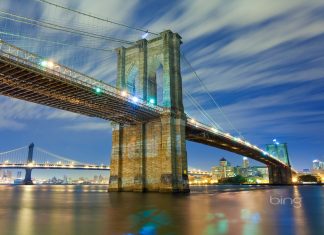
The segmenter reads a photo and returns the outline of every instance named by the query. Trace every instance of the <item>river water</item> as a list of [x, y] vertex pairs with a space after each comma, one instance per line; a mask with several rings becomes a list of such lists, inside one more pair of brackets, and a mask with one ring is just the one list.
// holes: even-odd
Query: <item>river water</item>
[[107, 186], [15, 186], [0, 186], [0, 235], [7, 235], [141, 235], [170, 234], [209, 235], [215, 234], [254, 235], [264, 234], [269, 235], [283, 234], [310, 235], [324, 235], [324, 186], [232, 186], [211, 186], [191, 187], [191, 193], [187, 195], [180, 195], [149, 193], [107, 193]]

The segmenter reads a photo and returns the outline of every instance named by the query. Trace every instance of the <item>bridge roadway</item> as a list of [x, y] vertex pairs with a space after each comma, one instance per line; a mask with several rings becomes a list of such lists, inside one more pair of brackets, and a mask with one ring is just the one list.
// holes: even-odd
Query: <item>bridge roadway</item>
[[[267, 152], [256, 146], [246, 141], [236, 137], [231, 136], [229, 133], [225, 133], [218, 130], [214, 128], [210, 127], [198, 122], [193, 119], [187, 118], [186, 135], [186, 139], [190, 141], [200, 143], [214, 147], [226, 150], [237, 154], [251, 158], [267, 165], [280, 166], [285, 168], [288, 167], [286, 163], [276, 158]], [[292, 168], [292, 173], [297, 174], [296, 170]]]
[[[96, 117], [124, 124], [135, 124], [158, 118], [165, 112], [170, 111], [160, 107], [149, 103], [107, 84], [72, 70], [64, 66], [46, 60], [34, 54], [11, 45], [5, 42], [0, 40], [0, 94], [11, 97], [56, 108], [93, 117]], [[204, 144], [219, 148], [245, 156], [249, 157], [268, 165], [284, 167], [288, 167], [285, 163], [272, 156], [261, 149], [245, 141], [198, 122], [191, 118], [187, 117], [186, 132], [186, 140]], [[296, 173], [294, 169], [291, 170]]]
[[[106, 170], [110, 171], [110, 166], [100, 165], [78, 165], [76, 164], [72, 165], [48, 164], [41, 164], [33, 163], [35, 164], [15, 163], [3, 163], [5, 164], [0, 164], [0, 169], [59, 169], [80, 170]], [[192, 171], [189, 170], [188, 173], [190, 175], [210, 175], [211, 173], [207, 171], [194, 170]]]
[[64, 169], [83, 170], [110, 170], [110, 168], [109, 166], [99, 165], [76, 165], [78, 164], [73, 165], [69, 165], [51, 164], [36, 164], [38, 163], [33, 164], [29, 163], [30, 164], [20, 163], [7, 163], [3, 164], [0, 164], [0, 169]]
[[55, 64], [27, 51], [21, 49], [6, 43], [0, 40], [0, 94], [60, 109], [93, 117], [96, 117], [125, 124], [130, 124], [139, 123], [154, 118], [158, 118], [163, 110], [163, 108], [152, 105], [129, 95], [109, 85], [72, 70], [62, 65]]

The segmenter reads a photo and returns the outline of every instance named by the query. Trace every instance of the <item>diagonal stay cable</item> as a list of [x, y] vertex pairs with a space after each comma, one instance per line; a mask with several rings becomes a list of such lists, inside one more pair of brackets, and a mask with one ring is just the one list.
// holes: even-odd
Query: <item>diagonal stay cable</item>
[[2, 155], [10, 153], [24, 149], [27, 149], [28, 147], [29, 146], [25, 146], [23, 147], [11, 150], [5, 152], [1, 152], [0, 155]]
[[92, 164], [77, 161], [75, 160], [60, 156], [56, 154], [49, 152], [48, 151], [43, 149], [39, 147], [34, 147], [41, 152], [42, 152], [54, 158], [68, 162], [73, 162], [77, 163], [81, 165], [90, 165]]
[[201, 84], [210, 98], [216, 106], [217, 108], [220, 112], [224, 118], [229, 124], [234, 131], [236, 131], [239, 136], [244, 139], [244, 138], [240, 131], [237, 130], [232, 123], [225, 114], [222, 110], [220, 106], [213, 97], [210, 92], [206, 85], [204, 83], [198, 75], [191, 64], [185, 56], [183, 52], [181, 52], [182, 57], [186, 63], [187, 63], [194, 74], [195, 76]]
[[91, 47], [90, 46], [76, 45], [63, 42], [51, 41], [52, 40], [41, 39], [34, 37], [26, 36], [18, 34], [11, 33], [3, 31], [0, 31], [0, 34], [10, 36], [16, 37], [33, 40], [43, 42], [51, 43], [53, 44], [66, 46], [77, 47], [82, 48], [95, 50], [102, 51], [112, 52], [115, 50], [111, 49], [107, 49]]
[[208, 114], [205, 110], [195, 99], [186, 89], [183, 89], [185, 94], [191, 101], [194, 105], [201, 113], [205, 118], [211, 122], [213, 126], [217, 127], [217, 129], [222, 130], [224, 129]]
[[0, 16], [0, 18], [1, 18], [17, 22], [31, 25], [36, 26], [45, 27], [45, 28], [57, 30], [69, 33], [77, 34], [79, 35], [91, 37], [93, 38], [106, 40], [120, 43], [129, 44], [133, 44], [133, 42], [121, 39], [111, 37], [85, 31], [56, 24], [44, 21], [32, 19], [30, 18], [21, 16], [11, 13], [0, 10], [0, 13], [9, 16]]
[[96, 19], [102, 21], [120, 26], [130, 29], [135, 30], [142, 32], [147, 33], [154, 35], [160, 35], [157, 33], [152, 32], [148, 30], [147, 30], [137, 27], [131, 26], [121, 23], [107, 19], [104, 19], [87, 13], [76, 10], [63, 6], [53, 3], [49, 2], [45, 0], [36, 0], [34, 1], [45, 3], [62, 9], [66, 10], [82, 15]]

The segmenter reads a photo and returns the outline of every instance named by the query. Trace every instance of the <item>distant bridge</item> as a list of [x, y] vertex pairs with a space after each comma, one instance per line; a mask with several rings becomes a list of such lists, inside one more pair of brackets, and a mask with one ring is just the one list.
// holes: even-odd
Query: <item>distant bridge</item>
[[33, 143], [28, 146], [0, 153], [0, 169], [25, 169], [26, 171], [24, 182], [26, 184], [33, 184], [31, 174], [33, 169], [58, 169], [81, 170], [110, 170], [109, 166], [102, 164], [101, 165], [95, 164], [84, 163], [64, 157], [51, 153], [43, 149], [34, 146]]
[[[29, 147], [23, 147], [8, 151], [0, 152], [0, 169], [22, 169], [26, 170], [26, 175], [24, 180], [25, 184], [32, 184], [31, 174], [31, 170], [36, 169], [50, 169], [73, 170], [101, 170], [110, 171], [110, 165], [99, 164], [101, 165], [95, 164], [81, 163], [81, 162], [63, 157], [34, 146], [32, 143]], [[211, 172], [193, 169], [188, 171], [188, 175], [210, 175]]]

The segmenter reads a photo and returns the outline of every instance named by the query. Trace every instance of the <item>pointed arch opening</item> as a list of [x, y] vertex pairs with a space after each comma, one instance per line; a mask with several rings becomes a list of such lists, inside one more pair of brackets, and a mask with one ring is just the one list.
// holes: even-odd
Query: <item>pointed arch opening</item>
[[132, 95], [136, 95], [136, 81], [138, 78], [139, 71], [137, 67], [134, 64], [129, 71], [127, 76], [126, 79], [126, 89], [128, 93]]
[[162, 63], [158, 62], [151, 66], [151, 67], [149, 71], [148, 82], [148, 101], [152, 104], [156, 105], [163, 106], [163, 68]]

